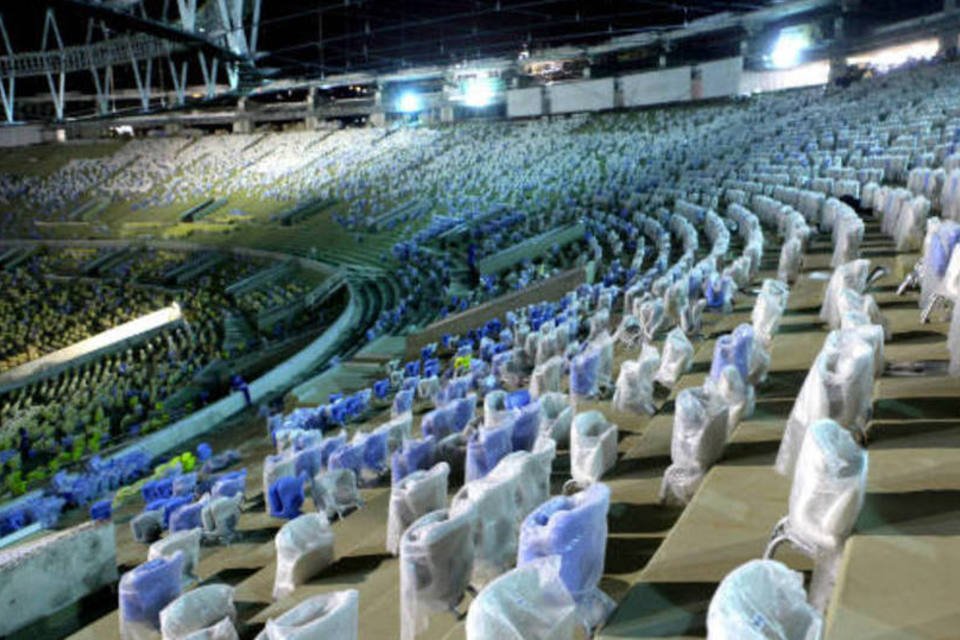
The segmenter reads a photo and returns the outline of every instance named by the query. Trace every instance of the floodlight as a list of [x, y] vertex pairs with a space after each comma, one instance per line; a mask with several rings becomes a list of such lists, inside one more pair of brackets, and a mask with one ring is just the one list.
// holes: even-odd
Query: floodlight
[[401, 94], [396, 104], [397, 110], [403, 113], [417, 113], [423, 109], [423, 102], [420, 95], [412, 91], [408, 91]]
[[479, 108], [487, 106], [493, 102], [494, 96], [494, 89], [493, 84], [488, 78], [474, 78], [464, 82], [463, 97], [463, 102], [465, 106]]
[[780, 34], [770, 54], [770, 59], [774, 66], [780, 68], [789, 68], [795, 66], [800, 62], [802, 52], [810, 45], [810, 39], [807, 34], [796, 31], [783, 30]]

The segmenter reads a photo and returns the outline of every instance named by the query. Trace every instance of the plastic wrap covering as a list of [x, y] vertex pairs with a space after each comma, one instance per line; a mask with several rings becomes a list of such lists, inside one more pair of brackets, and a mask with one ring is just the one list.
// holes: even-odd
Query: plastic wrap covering
[[547, 393], [561, 391], [563, 378], [564, 360], [561, 356], [554, 356], [543, 363], [535, 367], [531, 376], [529, 386], [530, 393], [534, 397], [539, 397]]
[[549, 393], [540, 397], [542, 411], [541, 416], [540, 433], [545, 434], [554, 440], [559, 447], [567, 447], [570, 440], [570, 431], [573, 418], [573, 409], [566, 395], [561, 393]]
[[864, 292], [870, 268], [870, 261], [866, 259], [858, 259], [836, 267], [832, 274], [825, 291], [819, 317], [833, 328], [839, 327], [840, 321], [840, 315], [838, 305], [840, 295], [846, 287], [858, 293]]
[[401, 449], [403, 442], [412, 436], [412, 413], [408, 413], [393, 419], [376, 428], [374, 432], [386, 432], [386, 439], [388, 452], [392, 454], [394, 452]]
[[614, 334], [614, 341], [630, 349], [636, 348], [644, 342], [643, 328], [639, 319], [631, 314], [626, 314], [622, 318], [619, 326]]
[[391, 417], [398, 417], [412, 410], [414, 401], [415, 393], [414, 389], [403, 389], [405, 390], [398, 391], [394, 399], [391, 409]]
[[[949, 375], [954, 376], [960, 376], [960, 305], [955, 301], [951, 315], [951, 319], [948, 332], [947, 343], [947, 347], [949, 355], [948, 370]], [[955, 252], [956, 255], [960, 255], [960, 252]]]
[[577, 625], [576, 604], [560, 577], [561, 556], [554, 556], [533, 560], [504, 574], [483, 588], [469, 608], [466, 621], [466, 636], [468, 640], [573, 640]]
[[752, 324], [742, 323], [736, 327], [732, 335], [738, 346], [737, 350], [746, 350], [748, 354], [747, 361], [747, 377], [745, 381], [749, 384], [758, 385], [766, 380], [770, 363], [770, 357], [762, 345], [756, 338]]
[[896, 219], [893, 235], [897, 252], [917, 251], [922, 247], [925, 231], [927, 217], [930, 209], [930, 202], [924, 196], [918, 196], [905, 202], [901, 206], [899, 215]]
[[302, 506], [305, 498], [304, 491], [304, 482], [301, 477], [284, 476], [275, 481], [270, 487], [267, 497], [267, 502], [269, 515], [280, 518], [291, 519], [300, 515]]
[[433, 464], [436, 454], [436, 439], [432, 436], [428, 436], [420, 440], [414, 439], [407, 439], [403, 441], [401, 448], [393, 453], [391, 461], [391, 482], [395, 484], [414, 471], [429, 469]]
[[495, 427], [509, 421], [515, 413], [515, 410], [507, 407], [506, 403], [507, 397], [507, 392], [500, 390], [496, 390], [485, 395], [484, 400], [483, 423], [484, 427]]
[[476, 394], [470, 394], [463, 398], [454, 400], [443, 406], [424, 415], [421, 425], [424, 434], [433, 436], [439, 440], [451, 433], [460, 432], [473, 420], [476, 407]]
[[885, 367], [884, 347], [885, 339], [883, 327], [872, 323], [867, 315], [857, 311], [845, 312], [841, 319], [841, 332], [853, 331], [872, 346], [874, 351], [874, 377], [878, 378], [883, 374]]
[[474, 514], [472, 547], [473, 551], [472, 581], [475, 586], [483, 585], [512, 566], [516, 559], [516, 546], [520, 517], [517, 501], [518, 486], [515, 476], [502, 475], [497, 477], [486, 477], [469, 482], [460, 489], [451, 500], [450, 514], [453, 518], [466, 513]]
[[850, 433], [832, 420], [819, 420], [810, 427], [805, 436], [798, 459], [791, 489], [787, 527], [792, 535], [818, 551], [834, 552], [840, 549], [851, 532], [863, 504], [866, 488], [868, 465], [867, 453], [855, 441]]
[[211, 492], [211, 497], [227, 497], [231, 498], [236, 497], [241, 501], [244, 499], [245, 487], [247, 475], [246, 469], [226, 473], [215, 480], [212, 487]]
[[712, 640], [818, 640], [821, 636], [822, 619], [819, 613], [808, 604], [803, 585], [803, 575], [774, 560], [752, 560], [735, 569], [722, 580], [710, 603], [707, 615], [708, 637]]
[[602, 623], [613, 609], [614, 602], [597, 587], [603, 572], [608, 531], [607, 518], [610, 501], [610, 489], [602, 483], [596, 483], [573, 495], [555, 497], [542, 504], [523, 521], [520, 532], [518, 551], [518, 566], [549, 556], [560, 556], [560, 578], [577, 604], [579, 616], [587, 628], [591, 629]]
[[613, 398], [613, 406], [617, 411], [651, 415], [656, 411], [653, 401], [654, 379], [660, 366], [660, 356], [656, 348], [648, 344], [644, 344], [638, 360], [629, 360], [622, 363]]
[[341, 518], [349, 510], [362, 506], [363, 502], [361, 498], [357, 483], [357, 478], [354, 472], [348, 469], [337, 469], [322, 472], [313, 477], [311, 485], [311, 496], [317, 511], [323, 514], [329, 519], [335, 515]]
[[951, 254], [943, 281], [943, 294], [951, 299], [955, 302], [960, 299], [960, 251], [955, 247]]
[[708, 377], [703, 387], [713, 400], [725, 406], [727, 410], [727, 433], [729, 437], [737, 425], [744, 419], [751, 417], [755, 409], [755, 391], [752, 385], [743, 379], [736, 367], [729, 365], [722, 369], [717, 380]]
[[200, 548], [200, 542], [202, 535], [201, 529], [186, 530], [170, 534], [166, 537], [151, 544], [148, 553], [148, 560], [153, 560], [159, 558], [170, 558], [180, 553], [183, 578], [188, 581], [194, 578], [196, 568], [199, 562]]
[[642, 327], [644, 339], [648, 342], [652, 342], [663, 327], [665, 320], [665, 311], [663, 302], [659, 299], [653, 300], [635, 300], [633, 314], [638, 318]]
[[575, 398], [586, 398], [595, 397], [599, 391], [601, 361], [603, 356], [601, 348], [594, 344], [589, 344], [583, 352], [575, 356], [571, 362], [570, 373], [570, 394]]
[[665, 317], [676, 323], [680, 322], [684, 310], [689, 303], [688, 284], [684, 279], [676, 282], [668, 288], [664, 296], [664, 311]]
[[960, 241], [960, 225], [953, 221], [930, 218], [927, 223], [927, 230], [923, 249], [920, 304], [920, 308], [925, 308], [933, 295], [937, 293], [941, 293], [945, 275], [954, 248]]
[[660, 496], [661, 501], [673, 505], [684, 505], [689, 502], [707, 471], [722, 455], [727, 436], [727, 406], [700, 388], [682, 390], [677, 396], [671, 443], [671, 464], [664, 473]]
[[483, 477], [492, 470], [501, 459], [512, 451], [512, 424], [509, 423], [498, 427], [481, 429], [470, 436], [467, 445], [465, 468], [465, 481], [469, 482]]
[[145, 640], [155, 638], [160, 626], [160, 612], [181, 594], [181, 577], [183, 570], [183, 553], [178, 553], [170, 557], [162, 557], [147, 561], [123, 575], [119, 583], [119, 607], [120, 633], [122, 640]]
[[395, 556], [399, 553], [399, 543], [404, 531], [415, 521], [428, 513], [445, 508], [450, 467], [446, 462], [440, 462], [428, 471], [415, 471], [393, 486], [391, 490], [387, 524], [386, 550]]
[[585, 485], [599, 481], [602, 476], [616, 464], [618, 439], [617, 434], [618, 430], [616, 425], [608, 422], [602, 413], [596, 410], [577, 414], [573, 421], [571, 431], [570, 454], [571, 476], [579, 485]]
[[334, 555], [334, 534], [325, 515], [318, 513], [310, 513], [301, 516], [287, 523], [280, 529], [275, 538], [277, 561], [273, 591], [273, 599], [278, 600], [291, 594], [295, 588], [322, 571], [332, 563]]
[[171, 532], [177, 532], [202, 527], [202, 522], [201, 517], [202, 511], [205, 506], [205, 501], [197, 501], [197, 502], [182, 506], [176, 510], [171, 514], [169, 527]]
[[312, 596], [281, 615], [267, 620], [264, 630], [257, 636], [257, 640], [315, 640], [320, 638], [334, 640], [358, 640], [359, 595], [357, 590], [350, 589]]
[[676, 327], [666, 336], [659, 368], [656, 373], [655, 380], [664, 386], [671, 389], [675, 386], [681, 376], [691, 369], [694, 356], [694, 347], [682, 329]]
[[452, 477], [459, 478], [465, 478], [466, 459], [468, 443], [468, 437], [462, 433], [457, 433], [446, 437], [437, 444], [436, 453], [434, 460], [437, 462], [446, 462], [450, 467]]
[[881, 312], [873, 296], [869, 294], [861, 294], [849, 289], [844, 289], [840, 293], [837, 303], [837, 310], [840, 317], [837, 328], [841, 327], [844, 314], [853, 312], [867, 316], [870, 322], [881, 327], [885, 339], [890, 339], [891, 333], [888, 322]]
[[516, 413], [511, 421], [511, 435], [512, 451], [522, 450], [531, 451], [537, 438], [541, 417], [541, 403], [537, 399], [516, 409]]
[[428, 627], [430, 613], [449, 610], [460, 602], [469, 583], [474, 559], [473, 530], [474, 512], [468, 509], [456, 515], [443, 510], [433, 512], [422, 517], [409, 527], [402, 537], [400, 547], [400, 586], [401, 640], [412, 640]]
[[240, 640], [233, 622], [230, 618], [224, 618], [219, 621], [209, 626], [194, 632], [184, 637], [184, 640]]
[[234, 537], [240, 514], [240, 509], [237, 499], [228, 497], [213, 497], [206, 503], [201, 513], [203, 532], [206, 537], [223, 542], [228, 542]]
[[842, 216], [834, 230], [834, 250], [831, 260], [831, 268], [844, 263], [858, 258], [861, 244], [864, 236], [864, 223], [856, 214], [850, 211], [849, 215]]
[[416, 398], [421, 401], [434, 403], [440, 392], [440, 382], [438, 377], [435, 375], [429, 377], [420, 379], [417, 386]]
[[766, 283], [772, 281], [765, 281], [764, 286], [761, 290], [755, 302], [751, 315], [751, 319], [756, 338], [765, 348], [769, 349], [773, 338], [777, 331], [785, 309], [785, 301], [776, 293], [767, 290]]
[[852, 430], [863, 430], [871, 414], [874, 367], [874, 348], [855, 331], [839, 331], [829, 334], [823, 348], [816, 358], [801, 388], [787, 422], [775, 464], [776, 470], [783, 475], [792, 476], [797, 458], [808, 427], [819, 419], [829, 418]]
[[144, 511], [133, 518], [130, 523], [131, 530], [133, 537], [137, 542], [144, 543], [150, 543], [160, 538], [163, 531], [163, 524], [162, 511], [154, 510], [152, 511]]
[[728, 313], [732, 311], [734, 288], [734, 282], [727, 276], [718, 276], [715, 274], [707, 280], [705, 290], [705, 297], [708, 308], [719, 310], [724, 313]]
[[269, 455], [264, 459], [263, 474], [263, 495], [266, 501], [270, 494], [271, 488], [280, 478], [295, 476], [295, 472], [296, 466], [294, 458], [288, 454], [283, 454], [279, 455]]
[[734, 366], [746, 381], [749, 377], [750, 356], [752, 348], [752, 336], [732, 333], [720, 336], [716, 341], [709, 376], [713, 380], [719, 380], [722, 370], [727, 366]]
[[795, 282], [798, 278], [803, 265], [804, 258], [802, 244], [798, 238], [794, 237], [785, 241], [781, 248], [777, 274], [780, 280], [789, 284]]
[[[214, 636], [209, 632], [195, 637], [209, 636], [214, 640], [226, 640], [238, 637], [232, 623], [236, 620], [236, 611], [233, 600], [233, 587], [221, 584], [212, 584], [199, 587], [180, 596], [160, 612], [160, 624], [163, 640], [184, 640], [194, 635], [217, 627], [218, 636]], [[226, 618], [228, 625], [217, 625]]]
[[701, 299], [686, 306], [680, 320], [680, 326], [684, 333], [688, 335], [694, 335], [699, 333], [701, 329], [703, 312], [706, 307], [706, 300]]
[[517, 525], [531, 511], [549, 497], [553, 461], [556, 456], [556, 443], [549, 437], [538, 440], [537, 447], [533, 452], [521, 451], [514, 452], [504, 458], [486, 478], [492, 482], [511, 482], [514, 488]]

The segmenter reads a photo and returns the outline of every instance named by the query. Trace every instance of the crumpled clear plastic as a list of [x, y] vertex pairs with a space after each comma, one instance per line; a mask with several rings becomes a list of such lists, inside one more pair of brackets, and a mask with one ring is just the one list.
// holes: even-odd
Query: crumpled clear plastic
[[679, 280], [668, 287], [663, 297], [664, 303], [664, 316], [672, 323], [680, 323], [683, 313], [689, 302], [689, 298], [688, 283], [684, 280]]
[[731, 436], [735, 428], [743, 420], [752, 416], [755, 409], [755, 391], [753, 386], [743, 379], [736, 367], [727, 364], [721, 371], [718, 379], [708, 378], [705, 382], [703, 388], [713, 401], [726, 407], [727, 413], [727, 436]]
[[393, 555], [398, 555], [400, 540], [404, 531], [415, 521], [426, 514], [446, 507], [447, 491], [450, 468], [446, 462], [439, 462], [430, 469], [415, 471], [393, 485], [391, 489], [387, 523], [386, 550]]
[[784, 242], [781, 248], [777, 274], [778, 278], [785, 283], [792, 284], [798, 279], [800, 271], [803, 267], [804, 259], [803, 248], [800, 239], [795, 237], [791, 237]]
[[556, 456], [556, 444], [551, 438], [539, 438], [535, 449], [531, 451], [516, 451], [503, 458], [487, 477], [491, 482], [502, 481], [512, 482], [514, 486], [517, 524], [531, 511], [549, 497], [553, 461]]
[[951, 220], [942, 220], [934, 217], [927, 220], [927, 230], [923, 247], [921, 287], [919, 305], [921, 309], [926, 307], [934, 293], [941, 293], [944, 280], [954, 247], [960, 242], [960, 225]]
[[238, 498], [221, 496], [212, 498], [205, 504], [201, 514], [201, 519], [204, 537], [224, 543], [229, 542], [234, 537], [240, 514], [240, 506]]
[[751, 320], [756, 339], [768, 350], [777, 331], [786, 307], [786, 295], [785, 286], [782, 294], [776, 284], [766, 284], [780, 281], [765, 280], [762, 288], [756, 299], [751, 315]]
[[931, 203], [924, 196], [916, 196], [902, 204], [893, 229], [893, 236], [895, 240], [895, 247], [898, 252], [916, 251], [922, 247], [925, 231], [926, 221], [929, 214]]
[[851, 433], [832, 420], [824, 419], [813, 423], [807, 431], [798, 457], [790, 495], [787, 527], [791, 535], [818, 551], [838, 551], [851, 533], [864, 501], [868, 468], [867, 452], [856, 443]]
[[567, 447], [570, 440], [570, 433], [573, 417], [573, 408], [570, 404], [568, 397], [562, 393], [547, 393], [540, 397], [542, 411], [541, 416], [541, 421], [539, 430], [541, 434], [545, 434], [555, 441], [558, 446]]
[[621, 344], [628, 349], [634, 349], [644, 342], [643, 326], [638, 318], [628, 313], [622, 317], [621, 321], [616, 331], [613, 336], [615, 342]]
[[869, 275], [870, 263], [869, 259], [859, 259], [842, 264], [834, 269], [824, 294], [819, 316], [821, 320], [828, 323], [831, 328], [836, 328], [840, 325], [839, 300], [840, 295], [845, 288], [849, 288], [858, 293], [863, 293], [866, 288], [867, 279]]
[[665, 310], [663, 302], [659, 299], [647, 300], [637, 299], [634, 303], [633, 315], [638, 318], [643, 329], [643, 333], [645, 341], [652, 342], [663, 327], [665, 320]]
[[671, 464], [664, 473], [659, 500], [670, 505], [686, 505], [693, 496], [703, 477], [714, 463], [721, 457], [728, 433], [728, 406], [701, 388], [683, 389], [677, 396], [671, 443]]
[[561, 557], [560, 578], [577, 604], [578, 616], [588, 630], [593, 629], [603, 622], [614, 607], [614, 602], [598, 588], [603, 571], [608, 532], [607, 517], [610, 501], [610, 489], [604, 483], [596, 483], [571, 496], [557, 496], [541, 504], [523, 521], [520, 531], [517, 562], [521, 568], [528, 562], [555, 555]]
[[513, 450], [512, 441], [512, 424], [508, 423], [503, 425], [491, 428], [483, 428], [478, 430], [470, 436], [467, 445], [465, 467], [465, 481], [469, 482], [483, 477], [492, 470], [501, 459]]
[[183, 640], [240, 640], [233, 622], [230, 618], [226, 617], [210, 626], [192, 633], [184, 637]]
[[808, 603], [803, 586], [803, 575], [774, 560], [751, 560], [732, 571], [721, 581], [710, 603], [707, 615], [708, 637], [712, 640], [818, 640], [821, 636], [822, 616]]
[[718, 380], [723, 369], [727, 366], [734, 366], [740, 373], [743, 380], [749, 380], [749, 369], [752, 344], [752, 336], [731, 334], [723, 334], [716, 341], [709, 376], [713, 380]]
[[873, 323], [867, 315], [858, 311], [849, 311], [842, 314], [840, 331], [853, 331], [871, 345], [874, 351], [874, 377], [879, 378], [885, 370], [884, 346], [885, 342], [884, 327]]
[[163, 515], [161, 510], [148, 510], [136, 515], [130, 522], [131, 531], [134, 539], [138, 542], [143, 543], [151, 543], [159, 539], [163, 531]]
[[618, 440], [617, 433], [617, 425], [608, 422], [606, 418], [601, 412], [594, 410], [576, 414], [573, 420], [570, 438], [570, 455], [571, 475], [574, 481], [581, 485], [585, 485], [599, 481], [602, 476], [616, 464]]
[[839, 316], [837, 326], [831, 328], [840, 328], [844, 314], [855, 312], [865, 315], [869, 318], [870, 323], [881, 327], [885, 339], [890, 339], [892, 336], [888, 321], [882, 314], [873, 296], [869, 294], [862, 294], [850, 289], [843, 289], [840, 293], [837, 303], [837, 309]]
[[335, 515], [342, 518], [347, 511], [362, 506], [363, 502], [358, 487], [356, 474], [351, 469], [333, 469], [327, 471], [323, 471], [313, 477], [310, 487], [312, 500], [317, 511], [329, 519]]
[[840, 216], [833, 230], [833, 239], [834, 251], [831, 258], [831, 268], [839, 265], [858, 258], [860, 248], [864, 235], [865, 227], [862, 219], [848, 207], [847, 214]]
[[529, 390], [532, 397], [539, 397], [546, 393], [562, 391], [563, 371], [565, 362], [562, 356], [558, 355], [535, 367], [531, 375], [529, 385]]
[[507, 407], [507, 392], [502, 390], [496, 390], [489, 393], [484, 397], [483, 406], [483, 427], [488, 428], [495, 427], [509, 421], [515, 412], [515, 409]]
[[282, 477], [292, 477], [296, 475], [296, 462], [293, 456], [288, 453], [274, 455], [265, 456], [263, 468], [263, 494], [264, 500], [268, 500], [271, 487]]
[[401, 539], [399, 564], [400, 590], [401, 640], [412, 640], [428, 627], [431, 613], [450, 610], [460, 602], [470, 581], [474, 558], [473, 528], [476, 515], [472, 509], [467, 509], [456, 515], [447, 510], [439, 510], [423, 516], [409, 527]]
[[649, 344], [644, 344], [637, 360], [626, 360], [621, 366], [613, 398], [613, 405], [616, 410], [624, 412], [651, 415], [656, 411], [653, 401], [654, 379], [660, 366], [660, 356], [656, 348]]
[[416, 399], [424, 402], [435, 403], [437, 398], [440, 393], [440, 381], [437, 375], [422, 378], [418, 381], [416, 393]]
[[794, 473], [795, 463], [808, 427], [818, 420], [825, 418], [833, 419], [847, 429], [863, 431], [871, 414], [874, 376], [874, 347], [855, 331], [841, 331], [830, 333], [816, 358], [799, 392], [787, 422], [774, 467], [781, 475], [790, 476]]
[[469, 608], [466, 621], [466, 640], [573, 640], [578, 622], [576, 604], [560, 577], [561, 556], [553, 556], [532, 560], [505, 573], [483, 588]]
[[465, 472], [468, 441], [468, 436], [464, 433], [457, 433], [446, 437], [437, 444], [434, 460], [436, 462], [444, 461], [450, 466], [451, 472], [451, 477], [458, 478], [465, 478]]
[[569, 379], [570, 389], [570, 395], [575, 399], [582, 399], [594, 397], [598, 394], [602, 353], [600, 348], [593, 344], [589, 344], [584, 351], [574, 357], [571, 362]]
[[199, 562], [199, 551], [202, 534], [202, 529], [193, 529], [169, 534], [164, 538], [155, 542], [149, 547], [148, 560], [152, 560], [161, 557], [170, 558], [178, 553], [182, 554], [182, 560], [183, 578], [186, 583], [195, 579], [195, 570]]
[[665, 339], [660, 365], [654, 379], [665, 387], [672, 389], [681, 377], [692, 368], [694, 353], [694, 347], [683, 330], [679, 328], [675, 328], [668, 333]]
[[[947, 340], [947, 347], [949, 355], [948, 370], [949, 375], [955, 377], [960, 376], [960, 304], [955, 300], [952, 311]], [[955, 255], [960, 255], [960, 252], [955, 251]]]
[[[233, 625], [236, 619], [236, 611], [233, 600], [233, 587], [223, 584], [211, 584], [198, 587], [181, 595], [160, 612], [160, 626], [163, 640], [182, 640], [209, 629], [208, 635], [220, 640], [238, 637]], [[217, 636], [212, 636], [212, 627], [216, 627]], [[225, 619], [229, 626], [217, 624]]]
[[168, 557], [157, 557], [142, 564], [127, 572], [121, 577], [118, 588], [119, 604], [120, 635], [123, 640], [153, 640], [160, 628], [160, 611], [181, 594], [181, 589], [184, 557], [181, 551]]
[[393, 452], [391, 459], [391, 482], [395, 484], [414, 471], [429, 469], [433, 464], [436, 454], [437, 443], [434, 437], [429, 435], [422, 439], [404, 439], [399, 450]]
[[271, 618], [267, 620], [264, 630], [257, 636], [257, 640], [314, 640], [318, 638], [326, 638], [338, 640], [358, 640], [359, 595], [357, 590], [349, 589], [325, 593], [310, 597], [276, 618]]
[[680, 320], [680, 327], [687, 336], [699, 334], [702, 326], [702, 316], [707, 303], [706, 300], [701, 298], [687, 305], [683, 310]]
[[480, 586], [509, 569], [516, 560], [516, 548], [519, 519], [516, 498], [516, 479], [511, 476], [506, 477], [500, 476], [492, 478], [488, 476], [466, 483], [451, 499], [450, 508], [451, 518], [466, 513], [473, 513], [473, 553], [471, 573], [472, 584]]
[[334, 555], [334, 534], [325, 515], [318, 513], [308, 513], [300, 516], [288, 522], [280, 529], [275, 538], [277, 560], [273, 592], [273, 599], [279, 600], [291, 594], [297, 587], [322, 571], [332, 563]]

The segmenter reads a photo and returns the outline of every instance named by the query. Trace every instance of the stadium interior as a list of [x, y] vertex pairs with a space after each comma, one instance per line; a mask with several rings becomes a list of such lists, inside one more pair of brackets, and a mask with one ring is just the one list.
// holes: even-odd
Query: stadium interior
[[735, 640], [949, 639], [960, 637], [954, 595], [960, 586], [960, 14], [956, 0], [688, 0], [271, 1], [46, 0], [0, 7], [0, 637], [147, 640], [435, 639], [546, 640], [653, 638]]

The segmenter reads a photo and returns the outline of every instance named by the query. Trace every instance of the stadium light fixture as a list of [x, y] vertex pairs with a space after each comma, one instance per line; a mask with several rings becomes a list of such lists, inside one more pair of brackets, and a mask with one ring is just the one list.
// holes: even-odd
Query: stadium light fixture
[[421, 96], [415, 92], [411, 91], [407, 91], [402, 93], [396, 103], [397, 110], [402, 113], [410, 114], [419, 112], [423, 110], [423, 101]]
[[796, 66], [801, 60], [801, 54], [810, 44], [810, 38], [808, 34], [793, 30], [782, 30], [770, 54], [770, 60], [775, 67], [783, 69]]
[[493, 83], [487, 78], [474, 78], [467, 81], [464, 86], [463, 97], [463, 102], [465, 106], [476, 108], [480, 108], [485, 107], [492, 103], [494, 98], [494, 90]]

